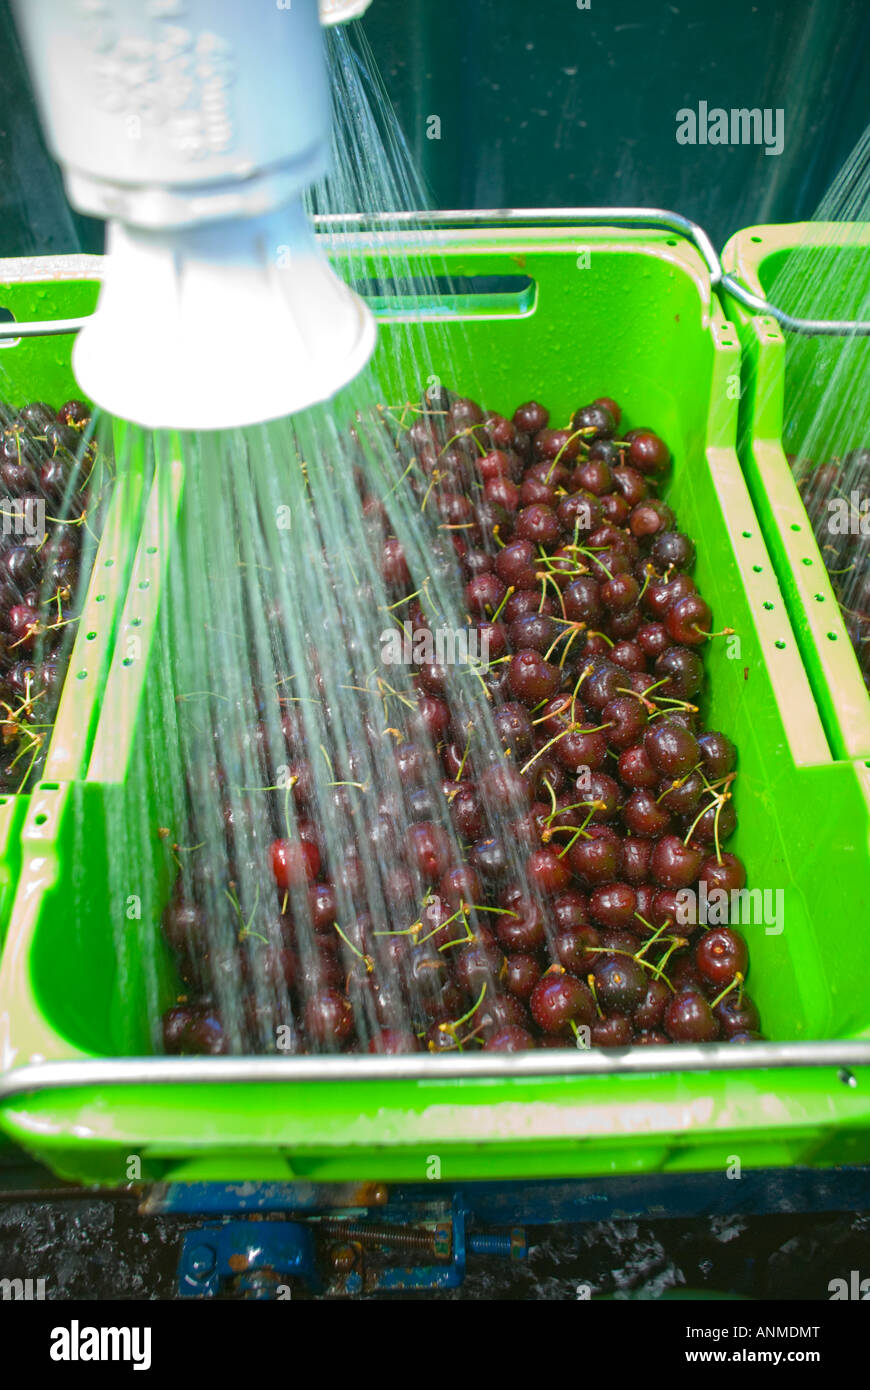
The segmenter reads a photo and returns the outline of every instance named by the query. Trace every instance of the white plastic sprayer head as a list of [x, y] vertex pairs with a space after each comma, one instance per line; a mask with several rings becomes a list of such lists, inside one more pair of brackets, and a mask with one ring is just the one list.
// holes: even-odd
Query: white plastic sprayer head
[[371, 4], [371, 0], [320, 0], [320, 14], [321, 22], [325, 25], [331, 25], [344, 23], [360, 17], [365, 13]]
[[327, 167], [329, 104], [317, 0], [294, 0], [286, 8], [260, 0], [251, 6], [235, 0], [103, 0], [100, 4], [52, 0], [15, 0], [18, 21], [52, 148], [62, 165], [70, 201], [81, 211], [108, 219], [106, 270], [97, 310], [77, 338], [72, 361], [80, 385], [98, 404], [118, 415], [151, 427], [212, 428], [245, 424], [285, 415], [330, 397], [361, 370], [375, 345], [375, 323], [361, 300], [337, 277], [319, 250], [302, 207], [302, 192]]

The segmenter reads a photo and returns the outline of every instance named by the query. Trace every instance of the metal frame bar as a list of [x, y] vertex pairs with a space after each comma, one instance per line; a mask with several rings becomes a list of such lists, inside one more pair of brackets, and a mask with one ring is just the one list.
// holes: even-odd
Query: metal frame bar
[[[556, 209], [541, 208], [515, 209], [457, 210], [426, 212], [387, 212], [372, 216], [360, 213], [318, 215], [313, 219], [316, 230], [341, 232], [377, 228], [385, 230], [448, 228], [507, 225], [519, 226], [598, 225], [655, 227], [676, 232], [694, 245], [707, 266], [712, 288], [723, 291], [754, 313], [769, 315], [786, 331], [809, 336], [870, 336], [870, 320], [817, 320], [795, 317], [747, 289], [732, 275], [724, 271], [719, 256], [703, 228], [680, 214], [656, 208], [573, 208]], [[50, 320], [17, 324], [0, 324], [0, 339], [55, 335], [78, 332], [87, 321], [88, 316], [80, 319]]]
[[443, 1081], [477, 1078], [500, 1080], [579, 1076], [762, 1070], [837, 1067], [837, 1081], [845, 1086], [858, 1084], [850, 1069], [870, 1065], [870, 1040], [841, 1041], [657, 1046], [635, 1049], [541, 1050], [517, 1053], [440, 1054], [412, 1054], [393, 1056], [340, 1055], [297, 1057], [156, 1057], [57, 1061], [23, 1065], [0, 1075], [0, 1104], [30, 1092], [98, 1086], [116, 1086], [320, 1083], [324, 1082]]

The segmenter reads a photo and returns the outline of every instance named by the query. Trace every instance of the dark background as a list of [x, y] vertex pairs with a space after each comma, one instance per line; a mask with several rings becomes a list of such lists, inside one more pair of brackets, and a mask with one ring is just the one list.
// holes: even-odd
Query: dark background
[[[810, 216], [867, 124], [870, 77], [870, 2], [854, 0], [590, 0], [590, 10], [579, 10], [575, 0], [374, 0], [363, 25], [434, 206], [445, 208], [528, 206], [659, 206], [688, 215], [703, 225], [720, 248], [734, 230], [754, 223], [798, 220]], [[102, 250], [102, 227], [69, 211], [58, 174], [38, 129], [7, 0], [0, 0], [0, 256]], [[780, 157], [765, 155], [763, 147], [680, 146], [675, 142], [676, 111], [702, 101], [713, 107], [784, 108], [785, 148]], [[426, 139], [427, 116], [441, 117], [441, 140]]]

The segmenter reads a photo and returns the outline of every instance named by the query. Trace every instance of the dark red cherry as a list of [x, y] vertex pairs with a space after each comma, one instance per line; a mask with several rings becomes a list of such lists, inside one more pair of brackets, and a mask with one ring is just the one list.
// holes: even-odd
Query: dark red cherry
[[526, 864], [526, 876], [530, 885], [545, 895], [557, 893], [568, 887], [571, 881], [571, 873], [566, 861], [552, 849], [543, 847], [534, 851], [529, 857]]
[[587, 986], [583, 982], [564, 971], [558, 970], [552, 973], [548, 971], [538, 983], [530, 998], [530, 1010], [535, 1023], [544, 1033], [563, 1035], [571, 1033], [571, 1023], [589, 1025], [597, 1015], [592, 996]]
[[693, 818], [691, 822], [693, 840], [709, 844], [715, 844], [717, 836], [720, 844], [727, 840], [736, 828], [737, 818], [733, 803], [730, 799], [718, 805], [712, 802], [698, 819]]
[[667, 471], [670, 461], [670, 452], [665, 442], [652, 430], [634, 430], [628, 452], [628, 463], [645, 475], [660, 475]]
[[693, 989], [688, 989], [673, 995], [664, 1012], [664, 1029], [673, 1041], [699, 1043], [714, 1041], [719, 1036], [719, 1026], [708, 1002], [701, 993]]
[[536, 434], [534, 440], [534, 453], [536, 458], [541, 459], [552, 460], [558, 457], [560, 462], [564, 464], [574, 461], [578, 456], [580, 449], [580, 440], [572, 437], [574, 430], [559, 428], [545, 428]]
[[590, 915], [599, 926], [610, 928], [622, 928], [631, 926], [636, 908], [636, 894], [629, 883], [615, 882], [597, 886], [590, 895], [589, 904]]
[[528, 952], [537, 950], [543, 945], [545, 938], [545, 928], [543, 912], [539, 903], [530, 894], [524, 894], [522, 898], [512, 903], [511, 907], [497, 918], [496, 933], [500, 944], [506, 952]]
[[696, 968], [703, 979], [720, 988], [730, 984], [738, 972], [745, 977], [748, 966], [748, 948], [742, 935], [731, 927], [717, 927], [708, 929], [698, 940], [694, 952]]
[[573, 622], [580, 622], [593, 627], [602, 617], [601, 587], [598, 581], [591, 576], [581, 576], [572, 582], [564, 591], [563, 598], [566, 616]]
[[540, 582], [537, 577], [538, 558], [534, 547], [530, 541], [517, 540], [500, 550], [495, 560], [495, 571], [505, 584], [517, 590], [526, 589], [540, 591]]
[[443, 828], [435, 822], [423, 822], [412, 825], [408, 830], [406, 839], [409, 858], [426, 881], [435, 882], [444, 874], [450, 860], [451, 852], [449, 837]]
[[627, 830], [632, 834], [647, 838], [656, 839], [666, 833], [672, 821], [668, 813], [658, 802], [652, 792], [645, 788], [638, 788], [631, 793], [622, 808], [622, 817]]
[[529, 998], [542, 974], [542, 969], [535, 955], [525, 952], [516, 952], [508, 955], [505, 979], [505, 986], [511, 993], [524, 1000]]
[[627, 786], [638, 789], [640, 788], [648, 790], [658, 785], [661, 776], [650, 760], [642, 744], [637, 744], [626, 749], [620, 754], [617, 766], [619, 779]]
[[623, 750], [638, 742], [642, 735], [647, 724], [647, 713], [641, 701], [631, 695], [618, 695], [605, 705], [601, 715], [602, 722], [610, 726], [607, 731], [609, 743], [615, 748]]
[[456, 980], [473, 998], [478, 995], [484, 983], [490, 986], [506, 977], [507, 968], [504, 954], [492, 940], [476, 939], [473, 943], [461, 948], [454, 948], [448, 953], [454, 957], [453, 969]]
[[649, 488], [643, 475], [639, 470], [627, 465], [618, 465], [612, 469], [613, 482], [627, 505], [632, 508], [648, 496]]
[[599, 498], [582, 488], [559, 499], [556, 509], [556, 515], [561, 528], [566, 537], [573, 541], [575, 533], [579, 539], [588, 537], [600, 523], [603, 517], [603, 511]]
[[665, 680], [665, 684], [658, 687], [658, 693], [678, 700], [690, 700], [698, 693], [703, 683], [704, 669], [700, 658], [697, 653], [685, 647], [675, 645], [667, 648], [656, 659], [654, 671], [656, 680]]
[[317, 845], [308, 840], [293, 841], [286, 839], [278, 839], [273, 842], [270, 848], [270, 857], [272, 872], [278, 887], [283, 890], [305, 886], [318, 875], [320, 867], [320, 855]]
[[586, 896], [574, 888], [555, 897], [549, 905], [549, 913], [556, 925], [560, 929], [569, 929], [584, 924], [588, 921], [588, 900]]
[[677, 531], [668, 531], [657, 534], [650, 550], [650, 559], [657, 569], [662, 573], [669, 569], [688, 572], [693, 567], [695, 559], [695, 543], [686, 535]]
[[664, 887], [674, 889], [686, 888], [693, 884], [699, 875], [703, 861], [703, 851], [692, 845], [684, 845], [677, 835], [664, 835], [654, 847], [650, 862], [650, 870], [654, 879]]
[[760, 1031], [760, 1016], [754, 1001], [744, 992], [741, 1000], [737, 989], [727, 994], [712, 1008], [724, 1037], [729, 1040], [739, 1033], [754, 1033]]
[[[694, 816], [705, 790], [705, 784], [698, 772], [693, 772], [684, 777], [675, 779], [669, 778], [663, 779], [659, 786], [658, 793], [659, 804], [674, 816]], [[698, 838], [696, 832], [697, 826], [693, 832], [693, 838]]]
[[537, 1044], [531, 1033], [521, 1026], [514, 1024], [506, 1024], [487, 1034], [484, 1041], [484, 1050], [490, 1050], [508, 1052], [519, 1052], [535, 1048]]
[[648, 659], [657, 660], [672, 644], [666, 629], [662, 623], [655, 622], [643, 624], [636, 633], [634, 640]]
[[549, 419], [549, 412], [546, 407], [534, 401], [531, 401], [517, 407], [512, 417], [512, 421], [517, 430], [529, 434], [536, 434], [547, 426]]
[[639, 885], [646, 881], [649, 871], [650, 860], [654, 844], [653, 840], [636, 836], [627, 836], [623, 843], [622, 850], [622, 875], [627, 882], [633, 885]]
[[497, 882], [507, 874], [509, 867], [509, 857], [503, 840], [497, 837], [476, 840], [468, 852], [469, 860], [487, 884]]
[[623, 1013], [611, 1013], [602, 1018], [596, 1018], [591, 1026], [590, 1039], [591, 1045], [595, 1047], [626, 1047], [630, 1045], [634, 1036], [634, 1031], [632, 1020]]
[[650, 723], [644, 734], [644, 747], [651, 761], [661, 774], [674, 778], [688, 775], [700, 762], [700, 750], [696, 739], [691, 733], [675, 721], [666, 718], [656, 720]]
[[620, 859], [620, 846], [617, 836], [597, 837], [587, 831], [587, 837], [576, 840], [567, 853], [573, 871], [583, 881], [591, 885], [613, 881], [618, 875]]
[[572, 430], [582, 431], [586, 440], [604, 440], [612, 438], [615, 432], [617, 422], [603, 398], [591, 404], [584, 406], [574, 412], [571, 420]]
[[517, 651], [509, 662], [509, 672], [508, 679], [511, 690], [516, 698], [529, 705], [551, 698], [559, 688], [562, 677], [561, 668], [546, 661], [540, 653], [532, 650]]
[[707, 731], [697, 736], [704, 771], [710, 781], [715, 781], [725, 776], [733, 770], [736, 764], [737, 751], [733, 743], [725, 734], [714, 731]]
[[551, 955], [555, 963], [561, 965], [565, 970], [579, 978], [584, 978], [592, 968], [598, 958], [596, 950], [601, 943], [598, 931], [592, 926], [581, 924], [576, 926], [562, 928], [558, 930], [552, 940]]
[[666, 504], [655, 498], [646, 498], [638, 503], [632, 508], [629, 519], [629, 530], [633, 536], [642, 541], [668, 530], [674, 525], [674, 513]]
[[705, 883], [708, 894], [716, 889], [720, 889], [728, 893], [741, 890], [746, 886], [746, 872], [742, 861], [734, 854], [723, 852], [720, 860], [714, 855], [704, 860], [699, 873], [699, 882]]
[[627, 955], [600, 956], [593, 968], [597, 999], [604, 1010], [612, 1010], [622, 1013], [631, 1013], [645, 998], [647, 987], [647, 973], [638, 961]]
[[646, 993], [633, 1012], [633, 1019], [636, 1029], [649, 1030], [658, 1028], [672, 996], [669, 988], [659, 977], [647, 976]]
[[665, 616], [665, 626], [674, 642], [689, 646], [698, 646], [704, 642], [712, 627], [712, 612], [704, 600], [697, 594], [690, 594], [680, 600], [669, 608]]
[[549, 546], [557, 544], [561, 534], [561, 526], [556, 514], [551, 507], [543, 503], [535, 503], [522, 509], [517, 516], [514, 533], [517, 538], [528, 540], [536, 545]]

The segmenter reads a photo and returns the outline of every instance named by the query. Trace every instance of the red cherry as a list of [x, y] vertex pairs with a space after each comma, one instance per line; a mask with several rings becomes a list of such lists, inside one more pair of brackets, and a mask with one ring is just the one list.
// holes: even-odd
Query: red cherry
[[276, 839], [270, 847], [270, 859], [273, 876], [279, 888], [283, 890], [305, 886], [316, 877], [320, 869], [321, 857], [316, 844], [309, 840], [292, 841], [287, 839]]

